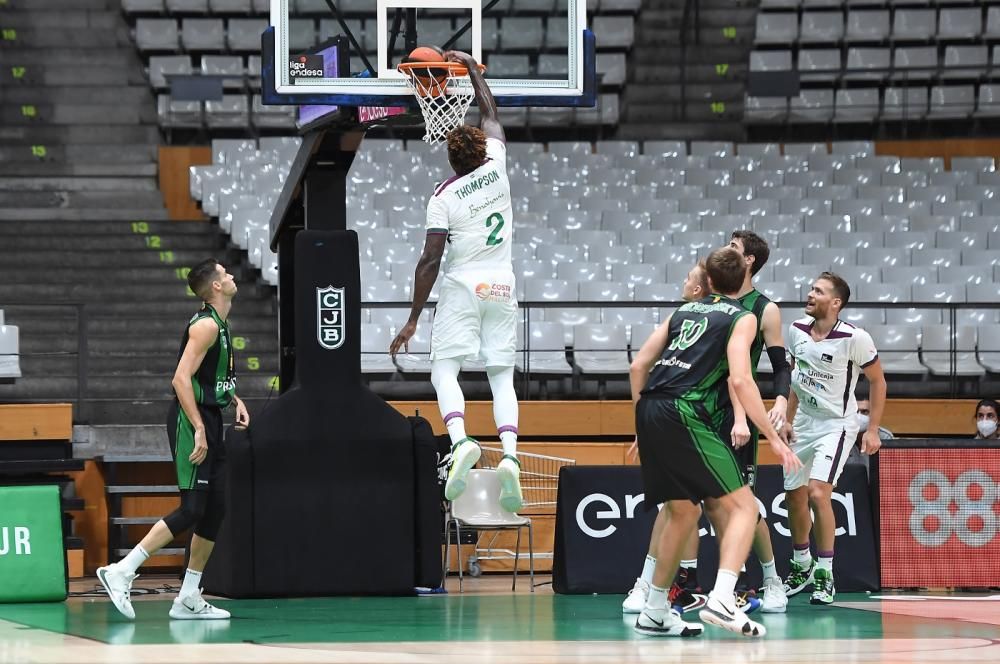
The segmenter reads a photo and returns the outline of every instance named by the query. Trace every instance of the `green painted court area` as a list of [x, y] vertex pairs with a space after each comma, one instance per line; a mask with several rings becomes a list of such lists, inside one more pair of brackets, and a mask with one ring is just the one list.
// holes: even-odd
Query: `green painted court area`
[[[332, 598], [218, 601], [218, 605], [234, 613], [231, 621], [170, 621], [167, 615], [170, 600], [143, 600], [135, 603], [137, 617], [133, 623], [120, 616], [109, 602], [74, 599], [62, 604], [0, 605], [0, 619], [33, 628], [115, 644], [416, 642], [453, 641], [625, 641], [644, 638], [631, 631], [634, 618], [620, 615], [621, 596], [568, 596], [540, 593], [536, 595], [443, 596], [402, 598]], [[916, 618], [854, 608], [809, 606], [807, 596], [792, 598], [787, 614], [754, 614], [768, 629], [767, 639], [852, 639], [996, 637], [996, 626], [938, 618]], [[862, 594], [842, 594], [837, 601], [869, 603], [874, 609], [879, 605]], [[740, 637], [710, 628], [702, 638], [716, 640]]]

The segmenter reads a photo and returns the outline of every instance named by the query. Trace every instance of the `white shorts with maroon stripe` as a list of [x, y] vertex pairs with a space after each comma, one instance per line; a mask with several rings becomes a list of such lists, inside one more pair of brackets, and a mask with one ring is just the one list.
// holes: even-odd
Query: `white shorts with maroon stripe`
[[849, 456], [850, 447], [854, 445], [859, 431], [856, 417], [830, 419], [813, 417], [800, 411], [796, 413], [793, 426], [796, 438], [791, 447], [803, 464], [802, 468], [784, 476], [784, 489], [788, 491], [807, 485], [810, 480], [817, 480], [836, 485]]

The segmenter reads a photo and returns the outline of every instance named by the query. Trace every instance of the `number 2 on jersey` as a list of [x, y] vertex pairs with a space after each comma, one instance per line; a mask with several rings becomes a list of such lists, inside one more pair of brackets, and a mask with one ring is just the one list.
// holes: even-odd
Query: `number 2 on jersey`
[[493, 228], [486, 241], [486, 246], [495, 246], [501, 244], [504, 238], [497, 237], [503, 227], [505, 222], [501, 214], [497, 213], [492, 213], [485, 221], [486, 228]]

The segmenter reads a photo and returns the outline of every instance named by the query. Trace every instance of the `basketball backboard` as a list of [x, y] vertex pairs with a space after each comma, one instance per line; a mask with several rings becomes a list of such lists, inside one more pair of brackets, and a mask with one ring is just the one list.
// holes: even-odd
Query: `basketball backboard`
[[[323, 103], [350, 106], [388, 106], [412, 103], [412, 93], [396, 66], [415, 45], [430, 45], [467, 51], [487, 67], [486, 78], [500, 106], [594, 106], [596, 93], [594, 39], [586, 25], [586, 0], [330, 0], [271, 0], [271, 26], [262, 39], [263, 102], [284, 104]], [[318, 45], [342, 34], [348, 46], [348, 69], [331, 78], [320, 68], [309, 69], [303, 56], [317, 52]], [[308, 28], [318, 16], [319, 31], [310, 40]]]

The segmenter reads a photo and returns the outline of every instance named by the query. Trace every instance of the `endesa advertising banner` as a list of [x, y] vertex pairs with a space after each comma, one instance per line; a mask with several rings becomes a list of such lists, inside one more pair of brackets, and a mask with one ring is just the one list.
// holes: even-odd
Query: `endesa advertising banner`
[[[656, 511], [655, 504], [650, 510], [645, 506], [640, 468], [633, 466], [565, 466], [560, 471], [553, 567], [553, 588], [558, 593], [626, 593], [641, 571]], [[834, 570], [838, 591], [874, 590], [878, 588], [878, 568], [875, 551], [876, 539], [866, 471], [863, 466], [848, 464], [834, 492], [833, 503], [837, 525]], [[761, 466], [758, 473], [756, 494], [761, 515], [769, 524], [779, 572], [786, 573], [792, 549], [780, 466]], [[699, 557], [699, 578], [703, 586], [714, 584], [718, 560], [717, 543], [703, 516]], [[751, 583], [760, 583], [760, 571], [755, 559], [748, 567]]]
[[993, 440], [887, 441], [878, 455], [880, 502], [881, 579], [884, 587], [1000, 587], [1000, 444]]

